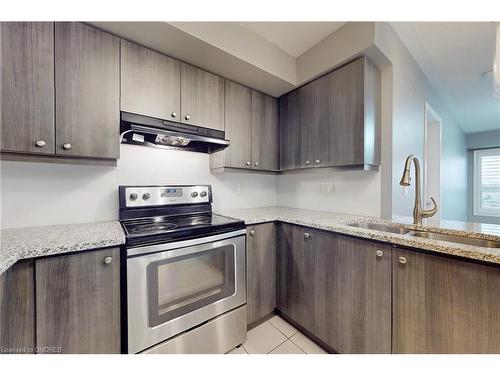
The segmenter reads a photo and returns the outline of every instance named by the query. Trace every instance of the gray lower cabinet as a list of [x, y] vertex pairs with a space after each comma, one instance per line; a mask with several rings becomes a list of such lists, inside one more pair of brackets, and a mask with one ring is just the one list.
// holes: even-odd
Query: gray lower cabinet
[[313, 167], [347, 167], [358, 168], [367, 166], [378, 166], [380, 162], [380, 74], [372, 62], [365, 57], [361, 57], [279, 98], [280, 112], [280, 167], [282, 171]]
[[274, 223], [265, 223], [247, 227], [246, 255], [247, 261], [247, 324], [251, 324], [273, 312], [276, 305], [276, 227]]
[[48, 347], [57, 348], [60, 353], [120, 353], [121, 349], [120, 332], [120, 248], [110, 248], [75, 254], [44, 258], [36, 260], [36, 346], [41, 348]]
[[55, 23], [55, 83], [56, 95], [55, 99], [56, 127], [56, 154], [73, 156], [115, 159], [119, 157], [119, 136], [120, 82], [120, 46], [118, 38], [89, 26], [81, 23]]
[[173, 121], [180, 121], [181, 108], [180, 65], [179, 61], [134, 43], [121, 39], [121, 110], [125, 111]]
[[329, 232], [287, 224], [279, 224], [277, 238], [277, 308], [287, 317], [304, 328], [312, 335], [335, 351], [342, 353], [391, 353], [391, 247], [373, 242], [360, 240]]
[[181, 63], [181, 122], [215, 129], [224, 130], [224, 78], [184, 63]]
[[315, 325], [313, 334], [336, 351], [342, 353], [391, 353], [391, 256], [392, 248], [386, 245], [332, 233], [318, 231], [315, 235], [316, 239], [311, 238], [315, 243], [315, 291]]
[[20, 261], [0, 275], [0, 354], [14, 354], [18, 353], [22, 354], [33, 353], [35, 349], [35, 296], [34, 273], [34, 261]]
[[393, 353], [500, 353], [500, 267], [396, 248], [393, 255]]
[[313, 334], [315, 327], [315, 298], [314, 294], [315, 286], [315, 268], [316, 264], [315, 259], [314, 243], [319, 239], [315, 230], [294, 225], [279, 223], [277, 227], [277, 295], [276, 307], [287, 317]]
[[0, 115], [0, 138], [2, 151], [49, 154], [54, 154], [54, 123], [55, 119], [54, 110], [54, 24], [49, 22], [0, 22], [0, 38], [1, 42], [0, 57]]

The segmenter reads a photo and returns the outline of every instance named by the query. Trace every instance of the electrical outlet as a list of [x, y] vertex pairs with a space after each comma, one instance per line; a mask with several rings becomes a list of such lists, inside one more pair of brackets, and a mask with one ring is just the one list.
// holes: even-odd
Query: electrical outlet
[[234, 186], [234, 190], [236, 193], [240, 193], [241, 191], [241, 187], [240, 183], [235, 183]]

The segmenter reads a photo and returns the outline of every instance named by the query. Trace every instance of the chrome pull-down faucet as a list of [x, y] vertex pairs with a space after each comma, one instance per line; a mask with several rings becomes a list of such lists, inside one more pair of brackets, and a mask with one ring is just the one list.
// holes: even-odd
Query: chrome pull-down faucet
[[415, 167], [415, 202], [413, 212], [414, 224], [422, 224], [422, 219], [431, 217], [435, 215], [438, 209], [434, 198], [430, 198], [433, 204], [433, 208], [429, 210], [423, 210], [421, 203], [421, 199], [420, 164], [417, 158], [412, 154], [407, 157], [405, 164], [404, 171], [400, 183], [401, 186], [410, 186], [411, 180], [410, 174], [411, 164], [412, 159]]

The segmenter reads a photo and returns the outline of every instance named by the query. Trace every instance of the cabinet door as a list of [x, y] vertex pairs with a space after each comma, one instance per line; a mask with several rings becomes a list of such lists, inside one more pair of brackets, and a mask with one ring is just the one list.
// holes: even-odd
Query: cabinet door
[[224, 130], [224, 78], [210, 73], [187, 64], [181, 63], [181, 121], [185, 123], [215, 129]]
[[[277, 229], [277, 308], [287, 316], [307, 330], [313, 333], [315, 326], [314, 322], [315, 314], [314, 293], [315, 279], [314, 272], [315, 262], [311, 244], [311, 240], [315, 235], [315, 231], [293, 225], [285, 224], [278, 224]], [[306, 232], [310, 235], [307, 239]]]
[[225, 137], [230, 140], [230, 145], [224, 151], [224, 166], [228, 167], [243, 168], [251, 168], [251, 160], [252, 104], [252, 93], [250, 89], [231, 81], [225, 80]]
[[35, 348], [35, 296], [34, 273], [34, 265], [33, 261], [22, 261], [15, 264], [9, 269], [0, 275], [0, 343], [1, 353], [19, 354], [26, 354], [33, 353]]
[[246, 248], [247, 260], [247, 324], [250, 324], [267, 315], [273, 312], [276, 305], [276, 229], [274, 223], [266, 223], [247, 227], [247, 244]]
[[398, 249], [393, 252], [393, 353], [500, 353], [500, 267], [469, 262], [451, 258], [426, 254], [414, 251]]
[[113, 36], [81, 23], [55, 23], [55, 66], [56, 106], [56, 153], [63, 155], [102, 158], [118, 158], [119, 154], [119, 39]]
[[121, 40], [121, 110], [123, 111], [145, 115], [173, 121], [180, 121], [180, 62], [176, 60], [126, 40]]
[[252, 134], [251, 138], [252, 148], [252, 160], [253, 168], [261, 170], [267, 170], [269, 171], [278, 170], [278, 104], [277, 100], [274, 98], [256, 91], [252, 89]]
[[279, 98], [279, 116], [280, 158], [280, 170], [287, 170], [296, 169], [302, 167], [303, 163], [301, 142], [301, 138], [303, 131], [300, 126], [299, 96], [297, 89]]
[[315, 278], [315, 299], [316, 313], [314, 334], [332, 348], [341, 353], [391, 353], [391, 247], [369, 241], [323, 232], [316, 234], [316, 245], [314, 250], [316, 254]]
[[36, 261], [36, 305], [37, 347], [60, 347], [62, 353], [121, 353], [120, 332], [120, 250], [116, 248], [40, 259]]
[[1, 150], [6, 151], [54, 154], [54, 24], [42, 22], [0, 22], [0, 29], [1, 48], [0, 53], [0, 109], [0, 130]]
[[299, 126], [301, 130], [300, 142], [301, 152], [301, 163], [296, 167], [303, 168], [313, 167], [317, 159], [318, 147], [315, 143], [316, 139], [316, 131], [318, 116], [317, 105], [319, 98], [318, 81], [314, 81], [298, 89], [298, 103], [297, 108], [299, 119]]
[[[329, 113], [328, 118], [331, 123], [330, 131], [328, 139], [329, 143], [329, 163], [333, 166], [343, 166], [364, 163], [364, 125], [364, 105], [365, 97], [364, 95], [365, 59], [361, 58], [338, 69], [325, 78], [331, 82], [325, 82], [333, 93], [328, 98], [327, 108]], [[333, 91], [331, 88], [333, 83]]]

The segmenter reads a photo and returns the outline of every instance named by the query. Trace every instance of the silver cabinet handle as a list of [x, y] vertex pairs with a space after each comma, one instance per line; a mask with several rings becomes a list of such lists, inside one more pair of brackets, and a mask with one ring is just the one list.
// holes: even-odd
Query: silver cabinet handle
[[407, 262], [407, 259], [404, 257], [400, 256], [398, 259], [399, 263], [404, 264], [408, 263]]
[[377, 257], [382, 257], [383, 255], [383, 251], [381, 250], [377, 250], [376, 253]]
[[254, 166], [258, 167], [257, 166], [260, 164], [258, 162], [254, 162]]
[[45, 141], [41, 140], [37, 140], [35, 143], [36, 146], [39, 147], [44, 147], [46, 145]]
[[310, 236], [310, 233], [306, 232], [304, 234], [304, 238], [306, 239], [310, 238], [311, 234]]
[[175, 118], [177, 115], [177, 114], [175, 111], [171, 113], [171, 117]]
[[64, 145], [63, 143], [63, 147], [66, 151], [67, 150], [71, 149], [72, 145], [69, 143], [65, 143]]
[[248, 167], [249, 165], [250, 167], [251, 163], [250, 161], [246, 161], [245, 163]]
[[318, 165], [319, 165], [321, 161], [318, 159], [316, 161], [315, 159], [315, 164]]
[[185, 118], [185, 120], [190, 120], [190, 116], [188, 115], [186, 115]]
[[104, 264], [110, 264], [112, 261], [112, 257], [110, 256], [108, 256], [104, 258]]
[[310, 163], [310, 160], [306, 160], [305, 163], [306, 165], [310, 165], [311, 161]]
[[255, 230], [252, 230], [249, 232], [251, 236], [254, 236], [255, 234]]

